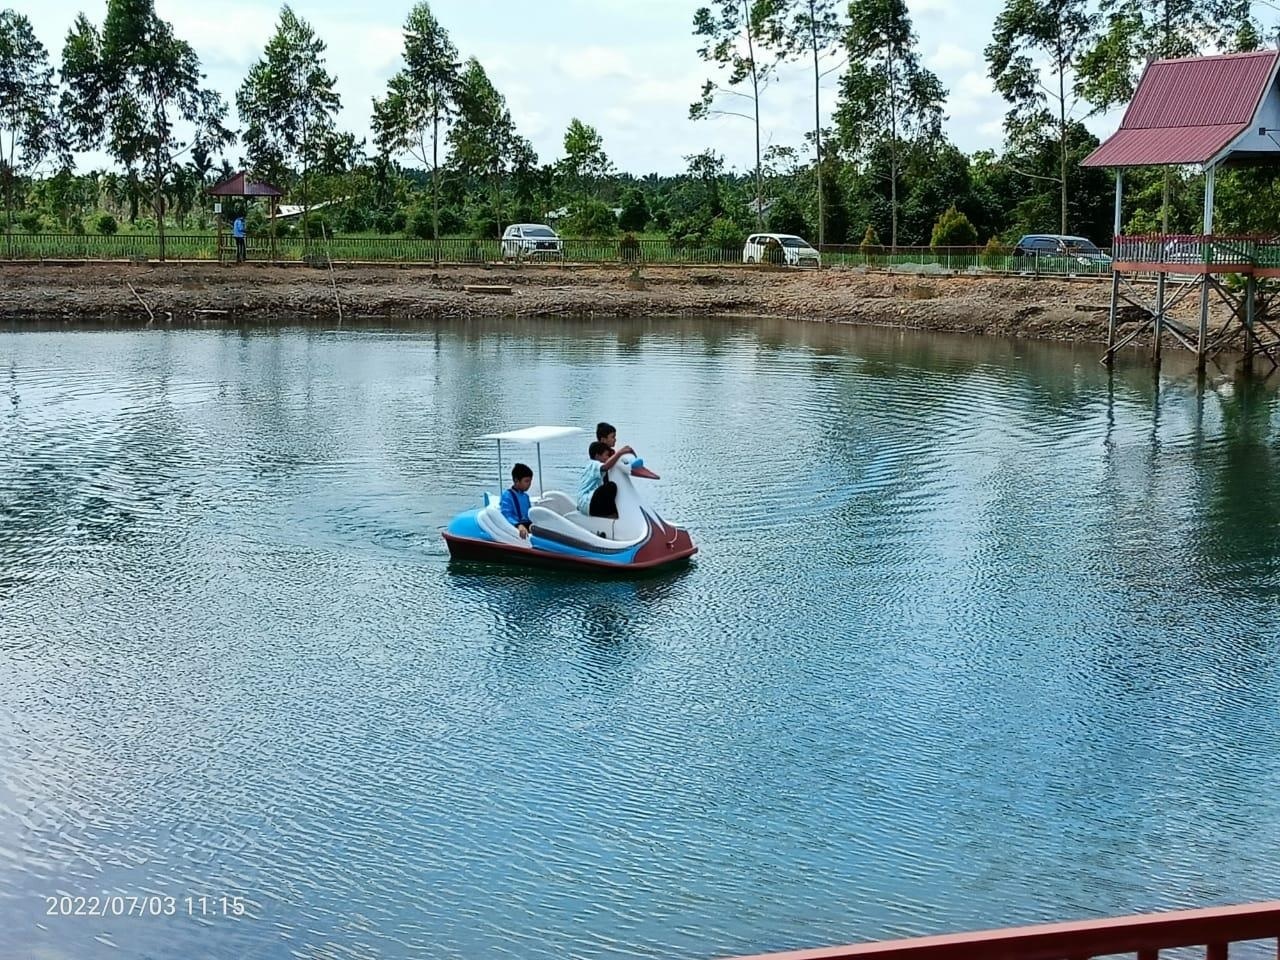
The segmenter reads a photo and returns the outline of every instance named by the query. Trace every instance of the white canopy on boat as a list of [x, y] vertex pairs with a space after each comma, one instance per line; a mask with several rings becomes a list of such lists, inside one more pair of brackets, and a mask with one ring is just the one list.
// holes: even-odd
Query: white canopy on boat
[[522, 443], [539, 443], [582, 433], [582, 428], [563, 426], [534, 426], [511, 431], [483, 435], [477, 439], [504, 441]]

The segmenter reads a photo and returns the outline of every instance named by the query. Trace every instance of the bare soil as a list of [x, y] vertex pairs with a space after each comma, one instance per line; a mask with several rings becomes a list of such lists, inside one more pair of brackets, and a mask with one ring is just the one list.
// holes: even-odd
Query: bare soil
[[[836, 268], [807, 272], [766, 267], [643, 267], [637, 276], [627, 267], [556, 265], [492, 266], [338, 266], [332, 271], [304, 266], [96, 263], [0, 263], [0, 319], [8, 321], [78, 321], [211, 323], [286, 322], [300, 318], [338, 319], [337, 295], [345, 321], [466, 318], [488, 316], [539, 317], [559, 316], [710, 315], [754, 316], [868, 324], [1024, 338], [1105, 342], [1110, 283], [1093, 279], [1071, 281], [1008, 277], [894, 275]], [[1142, 314], [1128, 307], [1120, 313], [1122, 335]], [[464, 286], [509, 287], [512, 292], [467, 292]], [[1213, 326], [1226, 320], [1221, 311], [1214, 311]]]

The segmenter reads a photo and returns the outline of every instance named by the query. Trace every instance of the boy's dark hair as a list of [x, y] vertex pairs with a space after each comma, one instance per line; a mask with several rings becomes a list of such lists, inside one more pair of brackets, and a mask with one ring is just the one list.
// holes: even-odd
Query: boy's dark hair
[[610, 434], [616, 434], [616, 428], [612, 425], [606, 422], [598, 422], [596, 429], [596, 436], [597, 440], [602, 440]]
[[511, 473], [513, 483], [521, 480], [527, 477], [529, 478], [533, 477], [533, 472], [530, 467], [522, 463], [516, 463], [513, 467]]
[[589, 455], [590, 459], [595, 460], [599, 455], [609, 452], [610, 446], [602, 441], [598, 440], [591, 443], [589, 447]]

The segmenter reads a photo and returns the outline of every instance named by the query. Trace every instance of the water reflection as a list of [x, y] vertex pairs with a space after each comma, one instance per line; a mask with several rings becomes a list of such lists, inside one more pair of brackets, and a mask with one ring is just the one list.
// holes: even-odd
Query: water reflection
[[[1140, 357], [1108, 373], [1095, 348], [755, 321], [644, 318], [604, 323], [473, 321], [378, 328], [16, 332], [7, 336], [0, 500], [0, 921], [15, 956], [710, 956], [795, 945], [1266, 897], [1280, 878], [1269, 852], [1280, 839], [1280, 687], [1276, 643], [1280, 515], [1275, 386], [1213, 377], [1201, 392], [1192, 366], [1170, 356], [1156, 379]], [[592, 423], [613, 421], [665, 478], [649, 489], [659, 512], [691, 527], [702, 550], [694, 567], [630, 582], [450, 563], [438, 529], [498, 484], [492, 449], [474, 438], [501, 423]], [[254, 903], [253, 922], [49, 923], [32, 912], [43, 889], [243, 891]], [[584, 452], [573, 444], [543, 448], [547, 484], [572, 483]]]

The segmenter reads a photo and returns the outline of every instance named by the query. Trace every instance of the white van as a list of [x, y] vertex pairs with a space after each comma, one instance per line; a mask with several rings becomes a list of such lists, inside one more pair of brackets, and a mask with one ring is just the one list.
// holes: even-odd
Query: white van
[[[743, 262], [748, 264], [770, 262], [765, 250], [771, 246], [770, 241], [775, 241], [781, 249], [781, 259], [777, 261], [785, 265], [816, 268], [820, 266], [820, 253], [806, 241], [798, 236], [781, 234], [762, 233], [749, 236], [743, 250]], [[774, 258], [780, 255], [775, 253]]]
[[512, 224], [505, 229], [501, 241], [501, 248], [503, 259], [563, 259], [563, 242], [550, 226], [539, 224]]

